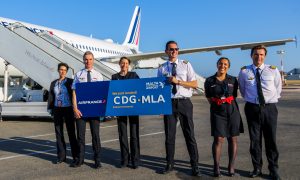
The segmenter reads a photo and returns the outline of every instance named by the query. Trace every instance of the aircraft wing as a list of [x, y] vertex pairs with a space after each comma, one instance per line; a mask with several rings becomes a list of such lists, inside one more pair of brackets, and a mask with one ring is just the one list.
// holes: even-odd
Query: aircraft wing
[[[254, 42], [237, 44], [225, 45], [217, 46], [203, 47], [197, 48], [181, 49], [179, 50], [179, 54], [187, 54], [200, 52], [204, 52], [215, 51], [217, 55], [221, 55], [221, 50], [240, 48], [241, 50], [245, 50], [250, 49], [255, 46], [258, 45], [264, 45], [268, 47], [271, 46], [275, 46], [284, 45], [289, 42], [293, 42], [296, 41], [296, 38], [292, 38], [290, 39], [275, 40], [269, 41]], [[126, 56], [132, 60], [132, 61], [145, 60], [153, 58], [166, 56], [165, 52], [163, 51], [159, 51], [161, 52], [141, 53], [128, 55]], [[109, 57], [102, 60], [104, 60], [110, 62], [118, 62], [120, 57], [118, 56], [119, 57], [114, 56], [116, 57]]]

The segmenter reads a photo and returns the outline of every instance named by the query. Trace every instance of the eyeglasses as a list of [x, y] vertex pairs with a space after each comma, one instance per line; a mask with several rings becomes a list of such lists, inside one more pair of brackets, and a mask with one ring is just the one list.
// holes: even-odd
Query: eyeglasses
[[172, 51], [178, 51], [180, 49], [178, 48], [170, 48], [167, 50]]
[[59, 69], [59, 71], [67, 71], [67, 69]]

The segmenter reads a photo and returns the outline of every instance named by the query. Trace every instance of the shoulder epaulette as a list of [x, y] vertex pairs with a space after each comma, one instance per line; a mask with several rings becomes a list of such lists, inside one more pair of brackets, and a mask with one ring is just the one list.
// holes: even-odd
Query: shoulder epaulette
[[241, 70], [243, 70], [247, 68], [247, 66], [243, 66], [242, 68], [241, 66]]
[[183, 63], [188, 64], [189, 61], [185, 60], [183, 60]]
[[276, 69], [277, 67], [273, 65], [269, 66], [270, 69]]

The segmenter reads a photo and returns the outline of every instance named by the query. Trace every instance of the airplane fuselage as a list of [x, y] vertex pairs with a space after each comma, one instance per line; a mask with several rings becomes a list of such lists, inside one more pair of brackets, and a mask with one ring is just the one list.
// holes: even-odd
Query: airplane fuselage
[[119, 44], [113, 43], [111, 39], [105, 40], [95, 39], [93, 38], [80, 35], [55, 29], [50, 28], [19, 21], [0, 17], [0, 25], [7, 27], [11, 24], [18, 22], [24, 25], [25, 26], [31, 31], [35, 33], [38, 33], [46, 31], [50, 32], [50, 34], [53, 34], [59, 37], [69, 43], [73, 45], [72, 46], [77, 48], [84, 52], [86, 51], [90, 51], [94, 53], [95, 58], [102, 58], [126, 55], [133, 54], [133, 53], [129, 47]]

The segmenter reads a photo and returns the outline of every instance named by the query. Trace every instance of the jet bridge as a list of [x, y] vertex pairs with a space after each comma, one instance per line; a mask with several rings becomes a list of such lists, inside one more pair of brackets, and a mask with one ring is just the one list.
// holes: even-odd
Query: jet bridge
[[[19, 23], [16, 23], [6, 27], [0, 25], [0, 35], [1, 39], [0, 44], [0, 56], [6, 61], [12, 65], [46, 89], [49, 89], [51, 82], [58, 77], [57, 70], [57, 66], [60, 62], [64, 62], [68, 64], [70, 68], [67, 77], [73, 77], [74, 73], [78, 71], [84, 67], [82, 58], [83, 52], [76, 48], [75, 48], [70, 44], [51, 33], [46, 31], [41, 33], [34, 33], [28, 29], [23, 25]], [[94, 67], [97, 71], [101, 72], [105, 80], [110, 79], [112, 74], [116, 73], [116, 71], [99, 61], [95, 60]], [[24, 106], [28, 106], [29, 109], [23, 108], [23, 112], [18, 112], [18, 115], [22, 114], [24, 116], [33, 114], [38, 115], [35, 111], [35, 106], [30, 107], [30, 103], [25, 103]], [[5, 115], [5, 108], [7, 103], [4, 101], [4, 103], [0, 104], [0, 111], [1, 115]], [[40, 114], [45, 114], [46, 110], [46, 103], [43, 103], [44, 109]], [[4, 95], [7, 95], [7, 85], [4, 88]], [[4, 84], [7, 84], [7, 77], [4, 77], [5, 81]], [[3, 98], [7, 101], [7, 96]], [[12, 112], [10, 105], [10, 112]], [[16, 111], [20, 110], [19, 107]]]

